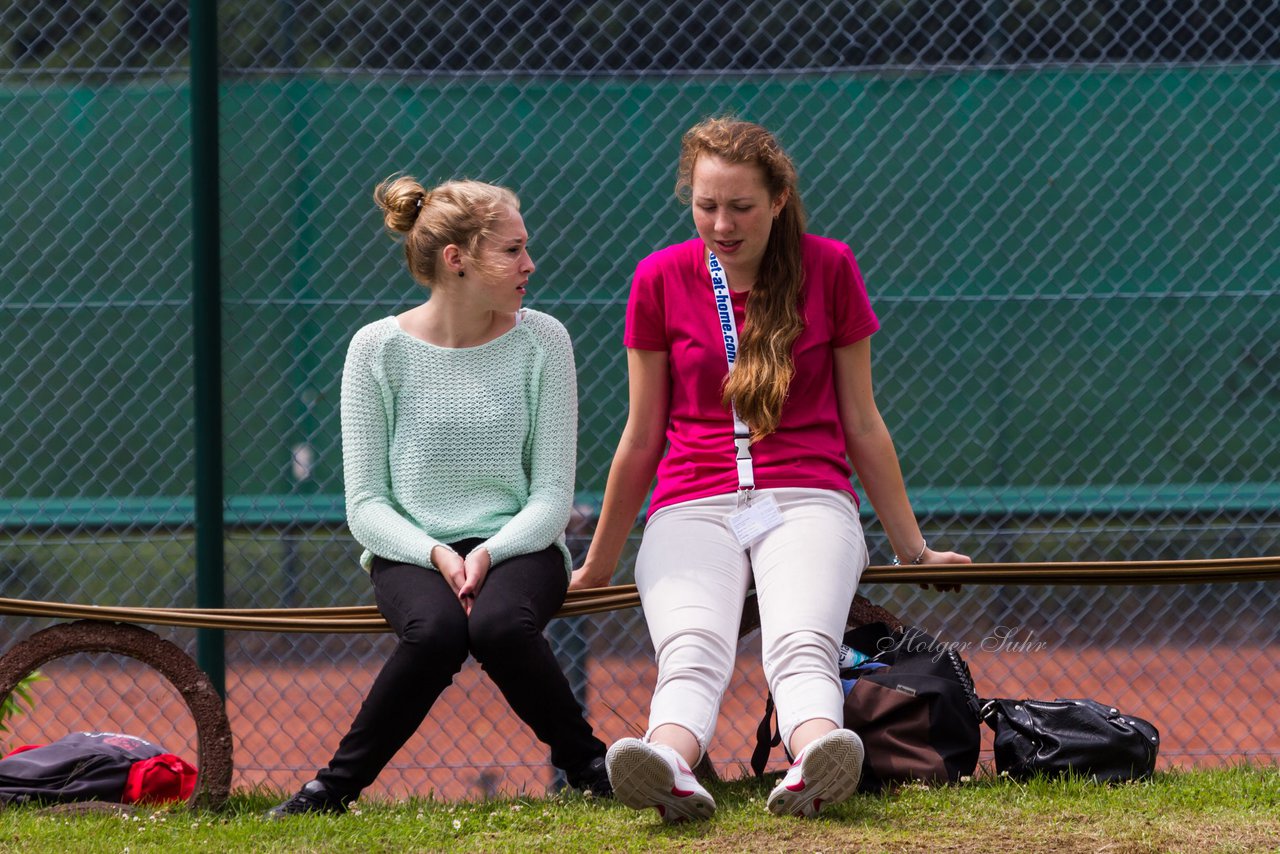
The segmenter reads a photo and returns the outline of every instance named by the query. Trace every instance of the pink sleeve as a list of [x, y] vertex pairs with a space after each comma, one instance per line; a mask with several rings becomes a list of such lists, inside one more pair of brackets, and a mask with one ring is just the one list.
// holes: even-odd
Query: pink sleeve
[[624, 345], [629, 348], [647, 350], [664, 351], [668, 349], [661, 270], [651, 255], [638, 264], [633, 280], [627, 305], [624, 334]]
[[832, 290], [833, 323], [832, 346], [843, 347], [868, 337], [880, 328], [879, 320], [872, 309], [863, 279], [852, 251], [841, 243], [841, 251], [833, 262], [830, 279]]

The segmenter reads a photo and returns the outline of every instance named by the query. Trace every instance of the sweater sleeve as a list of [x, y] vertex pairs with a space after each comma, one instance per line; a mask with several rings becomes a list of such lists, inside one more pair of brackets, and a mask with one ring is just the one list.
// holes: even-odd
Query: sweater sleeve
[[534, 372], [530, 394], [532, 412], [529, 460], [529, 498], [523, 508], [507, 521], [499, 531], [479, 546], [488, 549], [493, 565], [517, 555], [542, 550], [559, 541], [567, 528], [573, 499], [576, 470], [577, 412], [578, 408], [576, 374], [572, 345], [567, 330], [553, 317], [532, 314], [527, 318], [536, 329], [541, 345], [541, 363]]
[[430, 552], [439, 542], [428, 535], [405, 514], [393, 497], [389, 456], [392, 414], [391, 391], [384, 379], [381, 363], [384, 335], [379, 332], [378, 324], [372, 324], [357, 332], [349, 347], [342, 377], [340, 406], [346, 510], [349, 530], [354, 538], [373, 554], [394, 561], [434, 568]]

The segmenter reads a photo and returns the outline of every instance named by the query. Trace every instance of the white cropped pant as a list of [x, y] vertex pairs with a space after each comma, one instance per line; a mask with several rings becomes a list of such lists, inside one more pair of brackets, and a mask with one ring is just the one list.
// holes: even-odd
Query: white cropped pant
[[775, 496], [784, 521], [744, 550], [725, 521], [738, 505], [737, 494], [701, 498], [659, 509], [647, 523], [636, 564], [636, 581], [658, 664], [658, 677], [651, 706], [648, 733], [665, 724], [678, 724], [693, 733], [704, 753], [714, 733], [720, 704], [732, 673], [744, 600], [753, 577], [760, 611], [763, 670], [775, 699], [784, 746], [798, 725], [812, 719], [825, 719], [842, 726], [843, 694], [835, 662], [853, 597], [869, 556], [852, 496], [833, 490], [788, 488], [757, 491]]

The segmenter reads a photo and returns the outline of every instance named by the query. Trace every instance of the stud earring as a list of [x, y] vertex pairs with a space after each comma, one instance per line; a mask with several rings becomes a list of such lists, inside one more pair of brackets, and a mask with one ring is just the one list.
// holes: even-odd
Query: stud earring
[[463, 271], [459, 271], [458, 274], [459, 277], [463, 277], [465, 276], [465, 272]]

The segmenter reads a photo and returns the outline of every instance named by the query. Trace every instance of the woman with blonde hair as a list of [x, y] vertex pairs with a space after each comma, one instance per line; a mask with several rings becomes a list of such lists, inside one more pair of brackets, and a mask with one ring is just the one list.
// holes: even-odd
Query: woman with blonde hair
[[451, 181], [429, 190], [410, 177], [380, 183], [374, 194], [388, 230], [403, 236], [406, 261], [413, 278], [431, 292], [428, 300], [403, 313], [372, 322], [355, 333], [347, 354], [341, 387], [341, 423], [347, 517], [351, 534], [365, 549], [360, 562], [369, 572], [378, 607], [399, 640], [328, 766], [292, 798], [271, 810], [273, 817], [310, 812], [343, 812], [413, 734], [470, 654], [474, 656], [519, 716], [550, 749], [552, 763], [565, 772], [569, 785], [608, 796], [603, 743], [595, 737], [542, 631], [563, 603], [572, 567], [564, 539], [574, 493], [577, 427], [576, 375], [571, 343], [566, 329], [551, 316], [521, 306], [534, 267], [517, 197], [508, 189], [474, 181]]
[[716, 803], [690, 772], [707, 748], [732, 670], [744, 597], [753, 583], [759, 605], [764, 673], [777, 704], [782, 741], [795, 761], [767, 799], [773, 814], [811, 816], [857, 790], [864, 752], [857, 734], [843, 728], [837, 654], [852, 598], [868, 557], [850, 475], [855, 471], [896, 552], [907, 563], [963, 563], [967, 556], [928, 548], [910, 506], [893, 442], [873, 399], [870, 337], [879, 327], [853, 255], [845, 244], [806, 233], [795, 167], [765, 128], [729, 117], [702, 121], [684, 135], [678, 168], [677, 195], [691, 207], [697, 238], [660, 250], [639, 262], [626, 313], [630, 408], [609, 475], [600, 520], [583, 566], [573, 574], [572, 588], [608, 585], [630, 529], [657, 474], [634, 574], [659, 666], [646, 737], [623, 739], [610, 747], [606, 765], [617, 800], [634, 808], [656, 807], [665, 821], [707, 818]]

